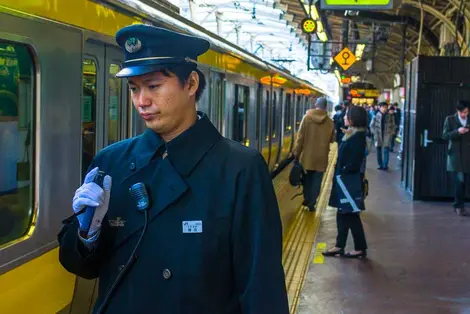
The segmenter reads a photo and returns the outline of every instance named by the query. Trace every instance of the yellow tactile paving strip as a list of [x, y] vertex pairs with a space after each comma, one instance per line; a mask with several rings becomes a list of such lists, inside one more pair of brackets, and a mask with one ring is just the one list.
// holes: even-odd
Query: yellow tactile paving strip
[[[285, 233], [283, 244], [283, 263], [286, 279], [286, 285], [288, 293], [290, 308], [290, 313], [295, 313], [297, 309], [300, 294], [308, 267], [308, 264], [318, 229], [321, 214], [327, 207], [331, 189], [337, 150], [336, 144], [332, 144], [329, 158], [330, 162], [323, 178], [322, 187], [317, 206], [317, 212], [310, 212], [301, 206], [298, 209], [295, 217]], [[286, 187], [280, 182], [275, 182], [276, 193], [281, 198], [285, 193], [283, 189], [287, 189], [289, 186]], [[279, 181], [283, 179], [288, 186], [288, 177], [289, 171], [286, 169], [275, 178], [275, 181], [279, 176]]]

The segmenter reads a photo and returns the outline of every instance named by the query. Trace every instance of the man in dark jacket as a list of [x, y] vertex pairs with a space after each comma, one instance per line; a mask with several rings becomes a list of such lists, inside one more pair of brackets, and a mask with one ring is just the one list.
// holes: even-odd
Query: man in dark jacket
[[461, 216], [466, 216], [467, 214], [464, 201], [465, 195], [465, 188], [470, 172], [470, 139], [468, 115], [470, 103], [467, 101], [459, 101], [457, 105], [457, 110], [456, 114], [446, 117], [443, 129], [443, 139], [448, 140], [447, 171], [452, 172], [455, 180], [455, 198], [453, 206], [456, 213]]
[[[197, 57], [209, 50], [209, 42], [203, 39], [177, 33], [164, 29], [141, 24], [124, 27], [116, 35], [117, 44], [126, 49], [126, 61], [117, 76], [127, 78], [134, 106], [145, 121], [147, 128], [143, 135], [116, 143], [100, 151], [94, 159], [84, 183], [76, 192], [73, 202], [74, 216], [67, 219], [59, 235], [60, 261], [67, 270], [81, 277], [92, 279], [99, 278], [99, 289], [94, 313], [170, 313], [175, 314], [266, 313], [285, 314], [289, 313], [282, 261], [282, 231], [278, 205], [267, 167], [260, 153], [221, 136], [204, 113], [196, 111], [196, 104], [205, 86], [204, 76], [197, 68]], [[129, 190], [135, 183], [145, 183], [151, 203], [147, 211], [139, 212]], [[88, 221], [80, 213], [86, 206], [96, 206], [89, 233], [84, 227]], [[107, 173], [102, 189], [92, 181], [99, 169]], [[110, 288], [117, 278], [123, 279], [111, 295]], [[148, 225], [143, 222], [148, 213]]]
[[350, 105], [348, 101], [346, 100], [344, 101], [343, 101], [341, 105], [342, 109], [341, 113], [337, 116], [335, 115], [333, 119], [336, 135], [336, 141], [339, 145], [341, 142], [344, 135], [343, 131], [341, 130], [345, 127], [344, 122], [344, 118]]

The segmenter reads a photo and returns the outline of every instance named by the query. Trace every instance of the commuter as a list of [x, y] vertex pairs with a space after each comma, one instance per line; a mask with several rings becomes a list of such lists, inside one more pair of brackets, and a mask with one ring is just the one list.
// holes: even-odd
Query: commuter
[[388, 170], [389, 158], [389, 149], [393, 134], [395, 133], [395, 120], [393, 116], [387, 113], [388, 105], [386, 102], [380, 102], [379, 105], [380, 110], [375, 116], [370, 125], [371, 131], [373, 133], [374, 137], [377, 154], [378, 168], [380, 170]]
[[305, 181], [303, 190], [304, 196], [304, 200], [303, 205], [308, 207], [309, 211], [316, 211], [315, 205], [320, 192], [323, 175], [327, 168], [330, 148], [330, 144], [334, 142], [334, 137], [335, 133], [333, 120], [328, 117], [327, 108], [327, 104], [325, 98], [320, 98], [316, 100], [315, 109], [308, 110], [301, 123], [293, 152], [296, 159], [298, 159], [306, 172]]
[[[367, 245], [363, 228], [360, 216], [360, 211], [365, 209], [362, 201], [362, 206], [358, 205], [356, 210], [352, 210], [351, 206], [345, 206], [343, 202], [339, 201], [340, 191], [344, 189], [338, 184], [338, 177], [350, 176], [362, 178], [361, 171], [363, 167], [366, 151], [366, 141], [367, 113], [365, 109], [361, 107], [355, 106], [350, 109], [345, 117], [345, 125], [349, 128], [345, 131], [345, 135], [339, 148], [331, 197], [330, 198], [330, 205], [338, 208], [337, 213], [337, 238], [335, 246], [322, 254], [326, 256], [342, 256], [350, 258], [361, 258], [367, 256]], [[350, 228], [354, 240], [355, 250], [349, 253], [345, 253], [345, 248], [349, 230]], [[345, 187], [350, 191], [359, 190], [364, 194], [362, 181], [354, 181], [361, 185]]]
[[443, 129], [443, 139], [448, 141], [447, 166], [447, 171], [453, 174], [455, 185], [454, 211], [460, 216], [468, 216], [467, 212], [465, 208], [465, 195], [466, 185], [469, 181], [470, 169], [470, 135], [469, 131], [470, 127], [470, 121], [468, 121], [468, 117], [470, 102], [461, 100], [457, 105], [457, 110], [456, 114], [446, 117]]
[[[125, 62], [117, 77], [127, 78], [134, 106], [145, 122], [147, 129], [142, 135], [113, 144], [99, 152], [93, 160], [83, 184], [76, 192], [73, 201], [74, 215], [64, 221], [64, 225], [58, 237], [60, 246], [59, 254], [60, 262], [70, 272], [87, 279], [99, 278], [99, 288], [94, 313], [170, 313], [175, 314], [266, 313], [285, 314], [289, 313], [282, 259], [282, 231], [279, 209], [267, 166], [259, 152], [222, 137], [205, 114], [196, 110], [196, 103], [200, 98], [205, 86], [205, 77], [198, 68], [197, 58], [209, 49], [210, 43], [203, 39], [144, 24], [135, 24], [119, 30], [115, 40], [125, 51]], [[102, 188], [92, 181], [100, 169], [106, 173]], [[80, 214], [86, 206], [96, 206], [95, 212], [88, 217], [88, 210]], [[130, 189], [138, 194], [137, 200], [129, 193]], [[148, 201], [144, 196], [146, 190], [149, 196]]]
[[342, 130], [344, 127], [344, 118], [348, 109], [350, 105], [348, 101], [344, 100], [341, 105], [342, 109], [340, 116], [335, 120], [335, 122], [336, 140], [337, 143], [340, 144], [343, 136], [344, 136], [344, 134]]
[[335, 130], [337, 125], [341, 125], [343, 123], [339, 120], [343, 119], [341, 118], [342, 114], [342, 106], [340, 105], [336, 105], [334, 109], [335, 111], [335, 112], [333, 116], [333, 121], [335, 126]]

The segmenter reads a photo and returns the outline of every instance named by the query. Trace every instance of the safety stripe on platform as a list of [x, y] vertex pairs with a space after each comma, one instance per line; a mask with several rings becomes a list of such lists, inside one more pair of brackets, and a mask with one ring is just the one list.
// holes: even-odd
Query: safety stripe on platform
[[321, 214], [327, 208], [333, 177], [337, 151], [337, 147], [334, 143], [330, 151], [328, 168], [323, 178], [321, 191], [320, 193], [316, 212], [310, 212], [302, 206], [300, 206], [292, 223], [286, 233], [283, 244], [283, 263], [286, 280], [286, 286], [288, 293], [291, 314], [295, 313], [298, 306], [300, 294], [305, 278], [314, 243], [318, 232]]

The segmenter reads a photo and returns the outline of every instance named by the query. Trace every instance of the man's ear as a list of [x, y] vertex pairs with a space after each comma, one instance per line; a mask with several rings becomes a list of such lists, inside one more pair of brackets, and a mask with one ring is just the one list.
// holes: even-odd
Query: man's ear
[[192, 71], [187, 81], [188, 81], [188, 87], [190, 96], [196, 95], [196, 93], [199, 87], [199, 76], [197, 72], [196, 71]]

